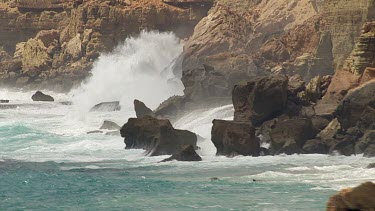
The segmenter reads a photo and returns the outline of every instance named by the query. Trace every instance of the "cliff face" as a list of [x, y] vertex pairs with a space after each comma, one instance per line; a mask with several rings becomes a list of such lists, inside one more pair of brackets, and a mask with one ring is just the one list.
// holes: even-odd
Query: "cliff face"
[[99, 0], [81, 1], [77, 0], [73, 1], [60, 0], [50, 1], [43, 1], [24, 0], [15, 2], [9, 1], [0, 4], [0, 45], [7, 55], [0, 64], [1, 69], [0, 73], [3, 84], [23, 86], [31, 83], [46, 86], [50, 84], [59, 84], [57, 89], [68, 89], [88, 75], [92, 61], [98, 57], [100, 52], [110, 51], [128, 36], [137, 34], [142, 30], [174, 31], [181, 38], [188, 37], [192, 32], [193, 28], [199, 20], [205, 16], [212, 2], [205, 0], [197, 4], [188, 2], [183, 5], [170, 5], [158, 0], [149, 0], [135, 1], [123, 0], [109, 1]]
[[[374, 19], [375, 3], [371, 0], [335, 0], [331, 1], [323, 0], [308, 1], [304, 0], [295, 1], [279, 0], [264, 0], [243, 1], [239, 0], [231, 1], [221, 0], [195, 28], [194, 33], [184, 47], [183, 72], [183, 81], [186, 88], [185, 94], [193, 99], [198, 99], [202, 96], [212, 95], [217, 96], [216, 91], [229, 90], [241, 80], [245, 80], [257, 75], [275, 74], [300, 75], [307, 81], [318, 75], [333, 75], [336, 69], [341, 68], [354, 47], [355, 42], [361, 34], [361, 28], [366, 21]], [[215, 82], [216, 75], [220, 75], [225, 81], [230, 83]], [[239, 55], [244, 59], [238, 60], [233, 64], [233, 58]], [[203, 76], [204, 80], [196, 81], [196, 75]], [[208, 76], [205, 65], [212, 67]], [[231, 80], [233, 74], [238, 77]], [[215, 61], [211, 58], [221, 58]], [[229, 92], [224, 91], [222, 96]]]

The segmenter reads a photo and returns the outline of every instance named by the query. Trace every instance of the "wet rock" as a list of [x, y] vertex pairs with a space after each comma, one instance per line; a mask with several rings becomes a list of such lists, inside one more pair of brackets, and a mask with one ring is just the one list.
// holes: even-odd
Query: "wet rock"
[[120, 126], [115, 123], [111, 121], [105, 120], [100, 128], [100, 129], [113, 130], [117, 130], [121, 128]]
[[185, 97], [181, 96], [173, 96], [171, 97], [160, 104], [157, 109], [154, 110], [154, 115], [159, 117], [168, 118], [173, 118], [177, 116], [180, 112], [180, 111], [184, 109], [186, 101]]
[[100, 130], [93, 130], [95, 131], [90, 131], [86, 133], [88, 134], [101, 134], [104, 132]]
[[177, 152], [170, 157], [161, 161], [162, 162], [166, 162], [174, 160], [181, 161], [201, 161], [202, 159], [196, 152], [193, 146], [191, 145], [185, 145], [187, 146], [182, 146]]
[[211, 133], [211, 139], [215, 146], [217, 150], [216, 155], [233, 156], [239, 155], [250, 156], [259, 156], [260, 152], [260, 142], [259, 138], [255, 136], [255, 128], [248, 122], [240, 122], [220, 120], [213, 120], [213, 125]]
[[360, 141], [356, 143], [355, 148], [355, 152], [356, 154], [360, 154], [364, 153], [364, 156], [367, 157], [374, 157], [375, 155], [375, 130], [368, 130], [370, 131], [366, 131], [366, 132], [360, 140]]
[[261, 124], [265, 121], [274, 118], [285, 108], [287, 101], [287, 92], [288, 78], [280, 75], [275, 75], [277, 76], [260, 77], [242, 84], [235, 86], [232, 93], [232, 98], [235, 111], [234, 116], [234, 121], [250, 121], [255, 127]]
[[110, 102], [104, 102], [97, 104], [90, 109], [90, 112], [97, 111], [103, 112], [106, 111], [117, 111], [121, 110], [120, 102], [118, 101], [114, 101]]
[[9, 103], [9, 100], [5, 100], [1, 99], [0, 102], [1, 103]]
[[182, 146], [187, 145], [191, 145], [196, 147], [197, 137], [194, 133], [186, 130], [182, 130], [174, 129], [169, 120], [163, 119], [157, 119], [153, 117], [149, 116], [145, 116], [141, 118], [130, 118], [126, 124], [120, 129], [121, 136], [125, 138], [124, 141], [126, 145], [126, 149], [145, 149], [147, 154], [151, 156], [154, 156], [170, 154], [175, 154]]
[[375, 163], [371, 163], [365, 168], [375, 168]]
[[329, 150], [329, 147], [325, 141], [317, 139], [311, 139], [313, 140], [308, 140], [304, 145], [302, 149], [303, 149], [303, 152], [307, 154], [327, 154]]
[[314, 128], [310, 119], [301, 118], [299, 119], [289, 119], [281, 121], [278, 121], [274, 128], [270, 131], [271, 143], [271, 150], [277, 154], [284, 153], [288, 154], [300, 153], [302, 148], [307, 140], [314, 138], [316, 134], [316, 129]]
[[344, 189], [335, 195], [329, 198], [327, 205], [327, 211], [334, 211], [351, 210], [355, 210], [372, 211], [375, 206], [375, 184], [371, 182], [366, 182], [354, 188], [350, 188]]
[[52, 96], [48, 95], [45, 94], [40, 91], [38, 91], [31, 97], [33, 101], [54, 101], [54, 98]]
[[354, 147], [355, 143], [353, 141], [349, 140], [343, 140], [334, 145], [330, 147], [329, 152], [330, 154], [339, 153], [341, 155], [349, 156], [355, 154], [355, 150]]
[[152, 115], [152, 110], [147, 107], [144, 103], [136, 99], [134, 101], [134, 107], [136, 114], [137, 118], [141, 118], [147, 115]]

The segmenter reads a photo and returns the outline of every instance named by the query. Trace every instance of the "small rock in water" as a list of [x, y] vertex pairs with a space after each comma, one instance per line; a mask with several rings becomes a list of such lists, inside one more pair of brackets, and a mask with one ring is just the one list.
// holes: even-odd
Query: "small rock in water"
[[369, 168], [375, 168], [375, 163], [371, 163], [366, 167]]
[[181, 161], [201, 161], [202, 159], [196, 152], [193, 145], [188, 145], [181, 147], [181, 149], [180, 149], [170, 157], [161, 161], [161, 162], [165, 162], [174, 160]]
[[115, 101], [111, 102], [104, 102], [97, 104], [90, 109], [90, 112], [95, 111], [119, 111], [121, 109], [120, 102], [118, 101]]
[[211, 176], [210, 181], [219, 181], [219, 178], [217, 177], [212, 177]]
[[9, 103], [9, 100], [0, 100], [0, 103]]
[[88, 134], [93, 134], [104, 133], [100, 130], [93, 130], [95, 131], [90, 131], [86, 133]]
[[101, 129], [113, 130], [117, 130], [121, 128], [120, 126], [115, 123], [111, 121], [105, 120], [100, 128]]
[[33, 101], [50, 101], [50, 102], [54, 101], [54, 98], [52, 96], [48, 95], [45, 94], [39, 91], [38, 91], [31, 97]]

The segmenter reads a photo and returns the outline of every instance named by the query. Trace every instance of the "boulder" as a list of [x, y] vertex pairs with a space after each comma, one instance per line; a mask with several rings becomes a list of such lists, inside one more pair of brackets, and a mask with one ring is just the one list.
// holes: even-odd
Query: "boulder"
[[274, 153], [278, 154], [282, 153], [291, 154], [296, 153], [300, 153], [302, 148], [307, 140], [314, 138], [316, 134], [316, 129], [313, 127], [311, 119], [303, 118], [297, 119], [289, 119], [277, 122], [274, 128], [270, 131], [271, 143], [271, 148]]
[[[368, 114], [368, 112], [364, 112], [368, 107], [374, 109], [375, 109], [375, 81], [370, 81], [350, 91], [341, 102], [338, 107], [336, 112], [337, 114], [337, 118], [341, 125], [343, 129], [347, 129], [356, 125], [361, 118], [365, 118]], [[372, 119], [374, 123], [375, 119]]]
[[182, 130], [174, 129], [169, 120], [165, 119], [157, 119], [153, 117], [149, 116], [145, 116], [141, 118], [130, 118], [126, 124], [120, 129], [121, 136], [125, 138], [124, 141], [126, 145], [126, 149], [145, 149], [147, 154], [151, 156], [154, 156], [170, 154], [175, 154], [182, 146], [187, 145], [191, 145], [196, 147], [197, 137], [194, 133], [186, 130]]
[[159, 117], [170, 118], [177, 116], [184, 107], [186, 102], [186, 100], [184, 96], [173, 96], [171, 97], [160, 104], [154, 111], [154, 115]]
[[375, 163], [371, 163], [365, 168], [375, 168]]
[[364, 153], [364, 156], [369, 157], [374, 157], [375, 155], [375, 130], [368, 130], [370, 131], [366, 131], [366, 132], [360, 140], [360, 141], [356, 143], [355, 148], [355, 152], [356, 154], [360, 154]]
[[211, 139], [217, 150], [216, 156], [217, 155], [234, 156], [238, 155], [251, 156], [259, 156], [260, 150], [260, 142], [259, 138], [255, 136], [255, 128], [248, 122], [240, 122], [220, 120], [215, 119], [213, 122], [213, 126], [211, 132]]
[[170, 157], [161, 161], [161, 162], [165, 162], [174, 160], [181, 161], [201, 161], [202, 159], [196, 152], [193, 145], [186, 145], [186, 146], [182, 146], [177, 152]]
[[235, 111], [234, 116], [234, 121], [250, 121], [255, 126], [259, 126], [265, 121], [276, 117], [285, 108], [287, 101], [287, 93], [288, 77], [280, 75], [274, 75], [276, 76], [260, 77], [254, 79], [242, 84], [234, 86], [232, 94], [232, 99]]
[[40, 91], [38, 91], [33, 95], [31, 96], [33, 97], [31, 97], [33, 101], [54, 101], [54, 98], [52, 96], [48, 95], [45, 94]]
[[306, 87], [305, 85], [305, 81], [303, 79], [300, 75], [295, 75], [290, 77], [289, 76], [288, 83], [288, 89], [289, 95], [298, 95], [296, 94], [302, 91], [305, 91]]
[[335, 144], [330, 147], [329, 152], [330, 154], [339, 153], [341, 155], [349, 156], [355, 154], [354, 145], [356, 144], [351, 140], [344, 140]]
[[118, 101], [114, 101], [110, 102], [104, 102], [97, 104], [90, 109], [90, 112], [97, 111], [103, 112], [106, 111], [117, 111], [121, 110], [120, 102]]
[[344, 189], [335, 195], [329, 198], [327, 205], [327, 211], [335, 211], [352, 210], [356, 210], [369, 211], [374, 210], [375, 204], [375, 184], [371, 182], [366, 182], [354, 188], [350, 188]]
[[312, 102], [316, 102], [322, 97], [321, 84], [321, 77], [319, 76], [317, 76], [313, 78], [306, 87], [306, 96], [308, 100]]
[[100, 129], [113, 130], [117, 130], [121, 128], [120, 126], [115, 123], [111, 121], [105, 120], [100, 128]]
[[341, 128], [340, 124], [336, 118], [330, 122], [327, 127], [322, 130], [317, 136], [319, 138], [323, 140], [325, 140], [329, 139], [334, 138], [335, 135], [339, 132]]
[[304, 153], [309, 154], [327, 154], [329, 150], [329, 146], [327, 145], [325, 141], [317, 139], [313, 139], [306, 141], [306, 142], [302, 148]]
[[136, 99], [134, 101], [134, 108], [136, 113], [136, 117], [139, 118], [141, 118], [147, 115], [152, 115], [152, 110], [149, 108], [142, 102]]
[[0, 103], [9, 103], [9, 100], [6, 100], [2, 99], [1, 98]]

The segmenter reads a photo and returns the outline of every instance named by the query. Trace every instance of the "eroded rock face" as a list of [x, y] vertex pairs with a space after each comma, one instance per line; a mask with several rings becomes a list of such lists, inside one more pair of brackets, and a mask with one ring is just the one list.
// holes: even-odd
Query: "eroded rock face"
[[174, 160], [181, 161], [201, 161], [202, 159], [196, 152], [193, 145], [185, 145], [187, 146], [182, 146], [177, 152], [170, 157], [161, 161], [162, 162], [166, 162]]
[[52, 96], [48, 95], [45, 94], [39, 91], [38, 91], [31, 97], [33, 101], [54, 101], [54, 98]]
[[285, 108], [287, 99], [287, 94], [288, 78], [284, 76], [278, 75], [279, 76], [260, 77], [240, 85], [236, 85], [233, 90], [232, 94], [232, 98], [235, 111], [234, 116], [234, 121], [248, 121], [252, 122], [255, 126], [259, 125], [265, 121], [273, 118], [281, 112]]
[[125, 138], [124, 141], [126, 145], [126, 149], [144, 149], [148, 155], [152, 156], [165, 155], [169, 154], [169, 155], [177, 153], [180, 148], [185, 145], [191, 145], [196, 148], [197, 136], [193, 133], [186, 130], [180, 130], [174, 129], [169, 120], [163, 119], [157, 119], [150, 116], [145, 116], [142, 118], [130, 118], [126, 124], [120, 129], [121, 136]]
[[259, 156], [260, 152], [260, 142], [259, 138], [255, 136], [255, 128], [248, 122], [240, 122], [220, 120], [213, 120], [213, 126], [211, 132], [211, 139], [215, 146], [217, 150], [217, 155], [232, 156], [240, 155], [249, 156]]
[[373, 210], [373, 207], [375, 207], [375, 184], [371, 182], [366, 182], [354, 188], [349, 188], [341, 190], [340, 192], [330, 198], [327, 204], [327, 211], [331, 211], [352, 210], [359, 210], [368, 211]]

